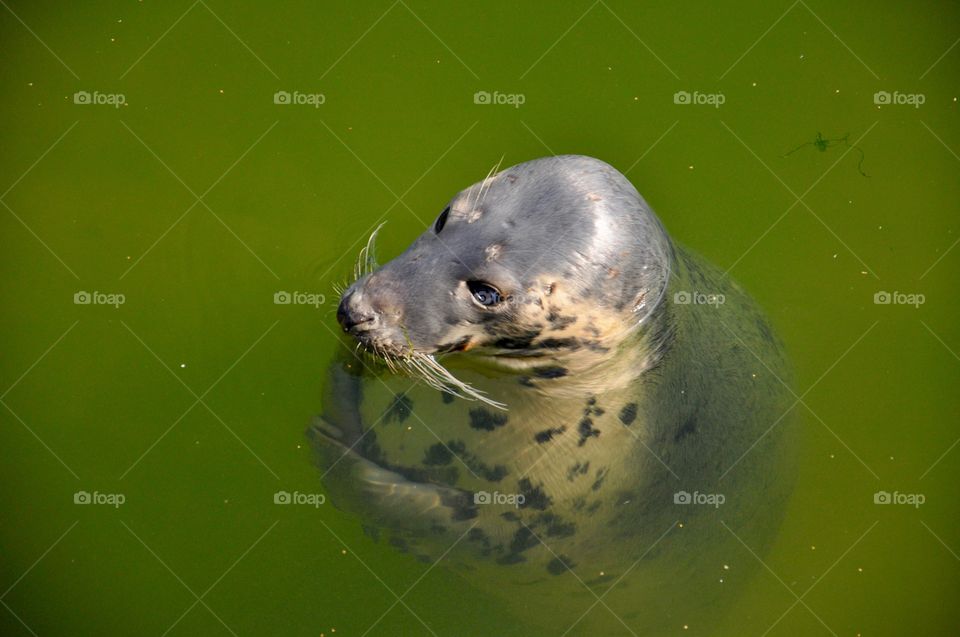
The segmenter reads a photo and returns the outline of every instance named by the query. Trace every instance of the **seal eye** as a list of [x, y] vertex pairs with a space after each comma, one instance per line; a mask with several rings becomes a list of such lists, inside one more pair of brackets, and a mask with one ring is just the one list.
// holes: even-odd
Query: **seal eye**
[[490, 307], [499, 304], [503, 299], [499, 291], [492, 286], [486, 283], [478, 281], [468, 281], [467, 286], [476, 301], [484, 306]]
[[442, 230], [447, 220], [450, 209], [448, 205], [439, 216], [435, 223], [434, 229], [436, 234], [439, 234]]

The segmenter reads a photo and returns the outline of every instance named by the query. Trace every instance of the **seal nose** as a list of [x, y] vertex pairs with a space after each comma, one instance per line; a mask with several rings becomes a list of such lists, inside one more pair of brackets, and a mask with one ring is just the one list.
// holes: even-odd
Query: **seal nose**
[[368, 306], [364, 306], [356, 301], [356, 293], [351, 293], [344, 296], [341, 300], [337, 310], [337, 320], [345, 332], [353, 332], [356, 327], [364, 325], [364, 329], [368, 329], [378, 316], [377, 312]]

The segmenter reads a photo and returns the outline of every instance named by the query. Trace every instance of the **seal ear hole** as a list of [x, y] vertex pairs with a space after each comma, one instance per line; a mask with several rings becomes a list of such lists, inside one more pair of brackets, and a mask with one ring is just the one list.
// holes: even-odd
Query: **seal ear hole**
[[503, 297], [499, 290], [490, 284], [480, 281], [467, 281], [466, 284], [474, 300], [481, 305], [485, 307], [492, 307], [499, 304], [503, 301]]
[[436, 234], [440, 233], [445, 225], [449, 214], [450, 208], [448, 205], [439, 216], [436, 221], [434, 226], [434, 230]]

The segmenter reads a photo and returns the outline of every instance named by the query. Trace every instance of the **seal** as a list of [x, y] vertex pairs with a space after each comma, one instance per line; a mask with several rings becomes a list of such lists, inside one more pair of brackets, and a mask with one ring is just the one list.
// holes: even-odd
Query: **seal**
[[[344, 348], [330, 370], [322, 413], [309, 429], [332, 503], [358, 517], [369, 532], [424, 562], [442, 561], [481, 588], [501, 596], [533, 625], [596, 630], [605, 621], [653, 631], [658, 626], [674, 631], [723, 607], [736, 581], [745, 581], [757, 555], [773, 540], [792, 484], [786, 419], [790, 369], [782, 347], [756, 303], [724, 273], [673, 241], [647, 203], [623, 174], [602, 161], [583, 156], [558, 156], [529, 161], [495, 173], [452, 197], [432, 224], [407, 250], [381, 267], [375, 262], [375, 233], [360, 255], [355, 280], [342, 295], [336, 318], [357, 347]], [[600, 601], [612, 612], [589, 612]]]

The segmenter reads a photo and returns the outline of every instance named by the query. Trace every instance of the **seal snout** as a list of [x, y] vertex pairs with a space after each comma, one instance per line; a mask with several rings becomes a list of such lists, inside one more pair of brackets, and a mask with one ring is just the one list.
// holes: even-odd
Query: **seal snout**
[[348, 292], [341, 300], [337, 310], [337, 319], [344, 331], [355, 336], [362, 332], [372, 330], [379, 322], [380, 313], [368, 303], [363, 300], [362, 295], [355, 292]]

